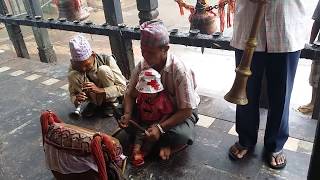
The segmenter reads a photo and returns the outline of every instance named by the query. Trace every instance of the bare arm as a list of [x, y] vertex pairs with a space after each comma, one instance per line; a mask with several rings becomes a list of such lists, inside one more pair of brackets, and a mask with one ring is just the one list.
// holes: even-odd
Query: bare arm
[[159, 122], [160, 123], [166, 120], [170, 117], [170, 114], [165, 114], [165, 116], [164, 114]]
[[[138, 75], [141, 70], [139, 68], [135, 68], [131, 75], [131, 77], [129, 83], [129, 84], [125, 93], [124, 98], [123, 106], [124, 110], [124, 114], [121, 118], [121, 120], [119, 124], [120, 127], [123, 128], [127, 127], [129, 122], [132, 118], [132, 113], [136, 98], [137, 98], [138, 94], [137, 90], [135, 88], [136, 85], [138, 80]], [[139, 67], [140, 63], [136, 66]]]
[[123, 101], [124, 109], [124, 114], [121, 118], [119, 125], [122, 128], [124, 128], [128, 126], [129, 120], [132, 120], [132, 113], [136, 97], [137, 97], [137, 92], [134, 88], [133, 92], [127, 91], [124, 97], [124, 103]]

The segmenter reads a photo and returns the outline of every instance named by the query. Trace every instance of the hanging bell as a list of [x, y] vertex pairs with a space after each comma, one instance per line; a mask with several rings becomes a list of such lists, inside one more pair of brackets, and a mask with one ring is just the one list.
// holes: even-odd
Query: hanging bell
[[196, 3], [195, 11], [189, 16], [190, 28], [191, 29], [199, 29], [201, 34], [213, 34], [213, 33], [218, 31], [217, 25], [216, 22], [216, 16], [215, 14], [208, 11], [207, 10], [209, 6], [205, 0], [197, 0], [197, 5]]
[[85, 9], [83, 7], [81, 0], [56, 0], [56, 3], [58, 7], [59, 11], [59, 18], [65, 18], [69, 21], [80, 20], [80, 21], [85, 19], [88, 18], [89, 14], [89, 12]]

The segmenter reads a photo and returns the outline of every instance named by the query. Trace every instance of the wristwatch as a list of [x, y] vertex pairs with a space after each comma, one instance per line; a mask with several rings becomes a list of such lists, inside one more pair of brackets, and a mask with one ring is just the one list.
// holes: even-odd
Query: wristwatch
[[162, 134], [166, 133], [165, 132], [162, 128], [160, 124], [156, 124], [157, 127], [161, 133]]

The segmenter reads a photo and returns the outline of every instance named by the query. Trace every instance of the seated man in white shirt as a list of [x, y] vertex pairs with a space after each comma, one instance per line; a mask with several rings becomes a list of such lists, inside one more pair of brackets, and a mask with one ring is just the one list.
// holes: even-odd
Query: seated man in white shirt
[[[128, 121], [134, 117], [134, 104], [137, 97], [137, 91], [136, 86], [140, 72], [143, 70], [151, 67], [161, 74], [161, 81], [164, 87], [164, 90], [167, 91], [174, 104], [174, 110], [173, 115], [169, 116], [166, 120], [160, 122], [149, 126], [147, 129], [148, 133], [145, 137], [150, 141], [156, 142], [160, 147], [159, 155], [162, 160], [168, 160], [172, 153], [185, 147], [192, 144], [194, 139], [194, 128], [197, 121], [198, 121], [197, 110], [200, 99], [195, 90], [196, 86], [194, 75], [192, 70], [186, 67], [184, 63], [168, 52], [169, 48], [169, 35], [167, 29], [160, 20], [154, 20], [143, 23], [140, 28], [141, 30], [141, 49], [144, 60], [137, 65], [131, 76], [124, 100], [124, 114], [121, 119], [120, 126], [127, 127], [126, 132], [133, 135], [128, 126]], [[128, 137], [128, 134], [121, 134], [117, 137], [121, 140], [126, 137]]]

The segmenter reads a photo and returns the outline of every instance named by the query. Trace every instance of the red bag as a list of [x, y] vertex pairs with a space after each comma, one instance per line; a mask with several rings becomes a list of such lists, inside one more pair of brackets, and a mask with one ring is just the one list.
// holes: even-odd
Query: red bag
[[97, 132], [91, 130], [68, 124], [64, 123], [58, 118], [54, 112], [48, 110], [48, 111], [42, 113], [40, 118], [42, 130], [43, 144], [47, 144], [52, 146], [59, 150], [62, 150], [66, 152], [75, 156], [84, 156], [93, 155], [98, 168], [99, 180], [115, 179], [119, 180], [124, 178], [123, 173], [125, 168], [126, 160], [122, 153], [122, 147], [118, 140], [115, 138], [106, 134]]

